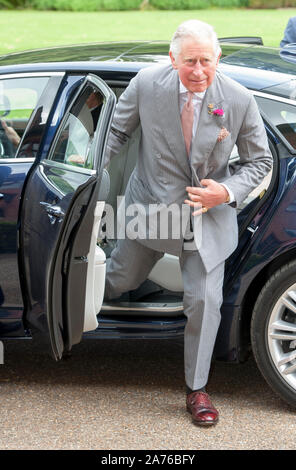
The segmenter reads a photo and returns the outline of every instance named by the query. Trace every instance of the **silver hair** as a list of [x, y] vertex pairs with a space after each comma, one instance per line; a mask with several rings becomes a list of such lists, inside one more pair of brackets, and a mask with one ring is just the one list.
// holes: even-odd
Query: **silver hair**
[[176, 60], [180, 52], [182, 41], [186, 38], [190, 37], [198, 41], [205, 40], [210, 40], [213, 44], [214, 53], [218, 59], [221, 50], [217, 36], [212, 26], [204, 22], [197, 20], [189, 20], [182, 23], [177, 29], [172, 38], [170, 45], [170, 51]]

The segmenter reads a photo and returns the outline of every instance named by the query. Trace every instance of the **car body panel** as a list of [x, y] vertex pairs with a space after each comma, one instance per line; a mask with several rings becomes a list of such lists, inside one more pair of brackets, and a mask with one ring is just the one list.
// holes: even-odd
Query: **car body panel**
[[[169, 62], [169, 43], [165, 41], [136, 41], [134, 42], [117, 42], [64, 46], [15, 53], [0, 57], [1, 73], [9, 73], [13, 70], [17, 72], [21, 71], [62, 70], [87, 72], [114, 71], [118, 74], [122, 71], [129, 73], [137, 73], [141, 67]], [[222, 58], [220, 62], [221, 70], [249, 88], [259, 90], [285, 82], [295, 77], [296, 73], [294, 65], [282, 59], [278, 49], [250, 45], [225, 43], [221, 42]], [[240, 73], [244, 66], [244, 73]], [[263, 71], [273, 72], [275, 73], [267, 73]]]
[[[74, 96], [70, 95], [63, 118], [49, 152], [42, 152], [41, 158], [32, 166], [23, 197], [20, 225], [20, 250], [26, 283], [27, 313], [27, 320], [34, 324], [34, 318], [46, 315], [54, 357], [61, 358], [64, 351], [71, 349], [72, 345], [80, 341], [83, 329], [88, 269], [88, 260], [95, 209], [99, 193], [102, 169], [101, 163], [106, 133], [110, 124], [115, 104], [115, 95], [97, 78], [88, 74], [83, 81], [77, 76], [76, 81], [80, 85]], [[87, 111], [83, 107], [93, 89], [101, 92], [104, 102], [94, 137], [91, 130], [87, 129], [88, 123], [85, 116]], [[87, 166], [82, 168], [72, 163], [69, 159], [73, 152], [86, 152]], [[81, 144], [81, 139], [86, 137], [85, 148]], [[37, 246], [39, 256], [35, 256]], [[54, 113], [52, 119], [56, 122]]]
[[[0, 186], [0, 194], [4, 196], [0, 200], [0, 224], [1, 268], [0, 281], [1, 285], [0, 314], [1, 322], [0, 333], [1, 337], [28, 337], [29, 334], [24, 324], [24, 294], [22, 286], [23, 273], [19, 256], [19, 217], [25, 183], [28, 175], [37, 155], [35, 150], [42, 142], [46, 128], [46, 123], [54, 101], [57, 90], [65, 73], [51, 74], [47, 73], [49, 80], [46, 88], [47, 93], [42, 95], [25, 131], [18, 149], [18, 158], [9, 158], [1, 159]], [[5, 75], [0, 78], [16, 77], [14, 75]], [[27, 75], [23, 73], [16, 76], [22, 78]], [[37, 118], [42, 115], [42, 120]]]

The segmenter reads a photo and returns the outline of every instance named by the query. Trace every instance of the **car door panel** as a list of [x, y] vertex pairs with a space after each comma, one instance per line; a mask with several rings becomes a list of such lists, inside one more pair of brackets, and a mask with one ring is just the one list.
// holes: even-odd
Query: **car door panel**
[[[64, 227], [61, 231], [56, 250], [49, 266], [48, 293], [48, 316], [52, 325], [50, 329], [52, 344], [56, 349], [55, 355], [60, 355], [64, 348], [71, 349], [71, 345], [79, 342], [83, 329], [84, 315], [81, 314], [85, 309], [88, 262], [88, 254], [90, 250], [90, 241], [92, 232], [96, 197], [92, 197], [97, 188], [96, 179], [91, 177], [87, 182], [77, 189], [77, 194], [72, 200], [70, 206], [67, 210], [67, 217], [63, 221]], [[68, 334], [64, 337], [61, 333], [66, 328]]]
[[[68, 350], [81, 339], [83, 329], [89, 327], [84, 320], [90, 305], [94, 303], [95, 288], [89, 289], [89, 278], [94, 277], [95, 264], [92, 258], [95, 251], [92, 246], [101, 218], [104, 205], [104, 201], [98, 204], [99, 191], [102, 177], [101, 161], [108, 131], [115, 104], [115, 96], [102, 80], [90, 75], [85, 79], [67, 108], [48, 154], [37, 163], [31, 174], [26, 189], [21, 222], [22, 231], [21, 242], [21, 251], [26, 275], [27, 320], [33, 324], [42, 325], [49, 330], [54, 358], [58, 359], [62, 357], [63, 351]], [[90, 109], [86, 105], [91, 92], [97, 92], [102, 99], [97, 126], [91, 119]], [[104, 284], [104, 268], [101, 272], [99, 291]], [[92, 309], [88, 316], [93, 320], [97, 313]], [[62, 110], [61, 102], [57, 107]], [[106, 260], [102, 259], [103, 268]], [[35, 251], [39, 256], [34, 256]]]
[[105, 264], [106, 260], [106, 256], [104, 252], [97, 244], [99, 229], [102, 216], [105, 205], [103, 201], [97, 201], [94, 214], [94, 222], [91, 237], [90, 248], [88, 256], [86, 292], [85, 301], [85, 311], [83, 328], [83, 332], [91, 331], [96, 329], [98, 325], [97, 316], [102, 306], [104, 294], [104, 289], [101, 283], [105, 284], [105, 274], [106, 268]]

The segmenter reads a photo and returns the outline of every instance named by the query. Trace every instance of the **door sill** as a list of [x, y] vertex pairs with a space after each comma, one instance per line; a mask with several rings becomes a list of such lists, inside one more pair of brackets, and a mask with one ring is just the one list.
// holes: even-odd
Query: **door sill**
[[183, 316], [183, 302], [119, 302], [111, 301], [103, 303], [98, 319], [100, 318], [100, 315], [107, 316], [119, 316], [117, 315], [144, 317], [142, 316], [153, 317], [178, 317]]

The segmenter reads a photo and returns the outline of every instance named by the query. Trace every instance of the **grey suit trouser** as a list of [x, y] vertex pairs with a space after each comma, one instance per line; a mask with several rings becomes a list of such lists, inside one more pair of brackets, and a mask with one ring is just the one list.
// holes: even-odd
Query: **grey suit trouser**
[[[210, 272], [206, 272], [198, 251], [191, 251], [183, 250], [180, 260], [180, 264], [184, 286], [183, 306], [185, 315], [187, 319], [184, 335], [184, 358], [185, 380], [188, 387], [194, 390], [201, 388], [207, 384], [213, 350], [221, 316], [220, 309], [222, 302], [222, 293], [224, 273], [224, 261]], [[122, 293], [135, 289], [146, 280], [155, 263], [165, 254], [149, 248], [132, 239], [119, 240], [116, 247], [113, 251], [111, 258], [107, 260], [107, 269], [105, 295], [106, 300], [118, 298]]]

